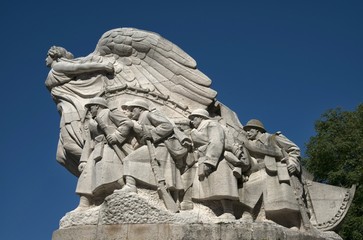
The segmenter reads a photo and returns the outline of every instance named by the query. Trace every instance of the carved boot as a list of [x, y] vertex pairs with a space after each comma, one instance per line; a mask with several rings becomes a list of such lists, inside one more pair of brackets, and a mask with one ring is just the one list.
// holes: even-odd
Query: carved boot
[[264, 203], [262, 203], [260, 210], [258, 213], [257, 217], [256, 218], [256, 222], [260, 222], [275, 223], [275, 222], [271, 220], [266, 217], [266, 212], [265, 210]]
[[194, 205], [192, 201], [192, 188], [188, 188], [185, 192], [183, 196], [183, 199], [181, 203], [180, 204], [180, 210], [192, 210], [194, 207]]
[[122, 189], [118, 191], [124, 192], [135, 193], [137, 193], [136, 182], [135, 178], [134, 178], [130, 176], [126, 176], [125, 181], [126, 179], [126, 183]]
[[224, 200], [221, 200], [222, 205], [224, 213], [218, 217], [219, 219], [228, 220], [234, 220], [236, 219], [234, 215], [233, 203], [232, 200], [222, 199]]
[[125, 182], [123, 178], [120, 178], [117, 182], [121, 187], [122, 188], [125, 184]]
[[90, 208], [93, 204], [91, 198], [84, 195], [82, 195], [80, 196], [80, 200], [79, 204], [76, 209], [75, 208], [72, 212], [80, 211], [84, 211]]

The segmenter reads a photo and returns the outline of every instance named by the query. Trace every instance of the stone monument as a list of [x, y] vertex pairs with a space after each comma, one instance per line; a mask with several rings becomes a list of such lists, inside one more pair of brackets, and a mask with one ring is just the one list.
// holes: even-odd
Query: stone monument
[[349, 207], [355, 192], [355, 186], [348, 189], [315, 182], [300, 164], [300, 148], [281, 133], [268, 133], [261, 121], [253, 118], [243, 126], [234, 112], [216, 99], [217, 92], [210, 87], [212, 81], [196, 68], [195, 60], [178, 47], [156, 33], [130, 28], [121, 28], [108, 31], [100, 39], [94, 52], [85, 57], [76, 58], [64, 48], [54, 46], [48, 51], [46, 63], [50, 71], [45, 83], [60, 113], [60, 133], [56, 157], [57, 161], [78, 178], [76, 192], [80, 198], [79, 205], [60, 220], [60, 228], [53, 233], [53, 240], [90, 239], [299, 239], [341, 239], [334, 231], [339, 227]]

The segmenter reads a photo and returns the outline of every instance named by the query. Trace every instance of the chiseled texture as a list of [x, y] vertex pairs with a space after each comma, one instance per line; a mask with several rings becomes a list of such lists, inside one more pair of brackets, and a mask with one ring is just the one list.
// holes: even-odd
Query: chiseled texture
[[101, 210], [99, 220], [100, 224], [105, 225], [111, 224], [130, 223], [143, 223], [147, 224], [152, 223], [160, 223], [171, 222], [173, 219], [173, 215], [165, 209], [165, 210], [159, 207], [155, 203], [153, 204], [150, 198], [150, 205], [147, 198], [142, 198], [135, 194], [128, 194], [124, 197], [122, 197], [123, 193], [122, 192], [120, 197], [111, 197], [107, 198], [102, 209]]
[[204, 224], [200, 223], [192, 224], [174, 224], [166, 223], [164, 224], [131, 224], [109, 225], [87, 226], [81, 226], [73, 228], [64, 229], [60, 229], [54, 232], [52, 240], [131, 240], [141, 239], [144, 240], [180, 240], [184, 239], [191, 240], [195, 239], [202, 240], [217, 240], [221, 239], [226, 240], [278, 240], [343, 240], [335, 232], [325, 232], [318, 235], [309, 234], [287, 229], [277, 225], [252, 223], [248, 224], [240, 223], [214, 224]]
[[[60, 113], [60, 134], [56, 158], [66, 169], [79, 178], [76, 192], [81, 197], [78, 207], [64, 216], [60, 222], [60, 229], [54, 233], [53, 239], [300, 239], [340, 239], [336, 234], [319, 231], [312, 235], [305, 232], [310, 226], [294, 231], [284, 227], [300, 227], [300, 218], [305, 219], [304, 225], [311, 223], [320, 230], [329, 231], [337, 228], [348, 210], [355, 190], [310, 183], [305, 188], [307, 195], [295, 194], [299, 189], [289, 175], [300, 170], [298, 146], [283, 140], [281, 136], [274, 138], [281, 148], [278, 155], [289, 155], [288, 160], [279, 156], [275, 156], [264, 140], [259, 145], [249, 144], [248, 131], [243, 127], [235, 113], [216, 99], [217, 92], [211, 88], [211, 79], [198, 70], [194, 59], [174, 44], [155, 33], [131, 28], [116, 28], [102, 35], [93, 53], [85, 57], [75, 58], [65, 48], [53, 46], [49, 49], [46, 64], [51, 69], [45, 83]], [[179, 200], [174, 204], [180, 204], [181, 212], [175, 214], [167, 210], [163, 201], [159, 197], [155, 187], [164, 184], [171, 194], [166, 196]], [[122, 124], [117, 124], [109, 117], [118, 110], [124, 111], [128, 132], [116, 134]], [[193, 121], [192, 112], [205, 112], [200, 119], [206, 118], [199, 127]], [[104, 112], [104, 128], [98, 112], [99, 106], [110, 109]], [[142, 144], [151, 140], [155, 145], [155, 154]], [[252, 159], [256, 160], [256, 168], [241, 170]], [[172, 154], [171, 140], [183, 154]], [[95, 97], [103, 99], [98, 107], [90, 103]], [[139, 108], [131, 102], [136, 100], [145, 102]], [[277, 222], [259, 222], [267, 219]], [[287, 217], [287, 210], [294, 214]], [[273, 220], [272, 214], [280, 216]], [[274, 175], [267, 175], [267, 169]], [[114, 190], [123, 187], [122, 192]], [[228, 158], [226, 152], [234, 156]], [[100, 204], [96, 208], [93, 203]]]
[[161, 93], [170, 96], [175, 102], [188, 103], [189, 107], [196, 108], [210, 104], [216, 96], [217, 92], [210, 88], [211, 80], [204, 74], [197, 69], [197, 65], [195, 60], [181, 49], [158, 34], [133, 28], [117, 28], [109, 31], [103, 34], [99, 41], [93, 54], [95, 56], [113, 57], [116, 76], [114, 80], [114, 85], [121, 85], [126, 83], [130, 86], [149, 88], [149, 90]]
[[[201, 204], [196, 204], [195, 208], [191, 211], [183, 211], [177, 214], [173, 214], [167, 210], [155, 191], [143, 189], [139, 189], [138, 194], [131, 193], [117, 192], [106, 198], [103, 204], [85, 211], [73, 211], [66, 214], [60, 221], [60, 229], [68, 228], [76, 226], [93, 225], [130, 224], [145, 224], [168, 223], [182, 223], [211, 222], [215, 219], [215, 215], [211, 209]], [[214, 206], [216, 209], [218, 206]]]
[[175, 240], [182, 239], [195, 239], [208, 240], [227, 239], [258, 240], [262, 239], [271, 240], [279, 239], [284, 240], [342, 240], [335, 232], [320, 232], [310, 233], [292, 230], [283, 227], [271, 222], [263, 222], [247, 223], [240, 220], [234, 221], [220, 221], [213, 217], [213, 212], [208, 208], [198, 203], [193, 210], [174, 214], [167, 211], [160, 202], [161, 201], [156, 194], [149, 190], [141, 190], [138, 194], [117, 192], [109, 196], [102, 205], [83, 212], [71, 212], [62, 218], [60, 228], [54, 232], [52, 240], [118, 240], [135, 239], [164, 240], [171, 239]]

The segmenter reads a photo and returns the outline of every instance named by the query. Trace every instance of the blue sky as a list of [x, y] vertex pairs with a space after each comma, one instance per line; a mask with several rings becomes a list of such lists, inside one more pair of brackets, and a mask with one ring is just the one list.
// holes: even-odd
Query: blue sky
[[78, 197], [74, 192], [77, 179], [56, 163], [55, 156], [58, 136], [59, 116], [44, 83], [48, 70], [45, 65], [46, 53], [50, 46], [57, 45], [65, 47], [77, 57], [87, 55], [93, 51], [100, 36], [111, 28], [132, 27], [156, 32], [180, 47], [197, 61], [199, 69], [213, 80], [212, 88], [218, 91], [218, 99], [236, 112], [244, 125], [251, 118], [261, 119], [269, 132], [281, 131], [302, 148], [314, 134], [314, 123], [326, 109], [341, 107], [346, 110], [354, 110], [363, 100], [362, 92], [363, 86], [363, 1], [337, 1], [333, 0], [289, 1], [131, 1], [10, 1], [5, 0], [0, 3], [0, 24], [2, 32], [0, 40], [3, 54], [1, 60], [1, 92], [2, 112], [0, 120], [2, 128], [1, 141], [0, 206], [2, 215], [0, 222], [0, 239], [50, 239], [53, 231], [57, 229], [60, 218], [77, 206]]

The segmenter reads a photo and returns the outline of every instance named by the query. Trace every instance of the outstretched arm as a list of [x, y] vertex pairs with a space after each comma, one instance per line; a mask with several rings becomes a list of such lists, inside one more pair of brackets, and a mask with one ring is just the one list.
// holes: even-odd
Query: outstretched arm
[[276, 140], [277, 141], [279, 146], [283, 148], [288, 154], [289, 156], [288, 162], [288, 166], [287, 166], [290, 173], [296, 172], [294, 171], [300, 172], [300, 148], [294, 143], [283, 135], [282, 134], [278, 134], [280, 135], [277, 135]]
[[106, 63], [100, 63], [92, 62], [82, 63], [62, 62], [58, 62], [51, 67], [56, 71], [61, 73], [68, 74], [79, 74], [92, 72], [99, 71], [105, 71], [109, 73], [113, 73], [114, 69], [112, 63], [104, 64]]

